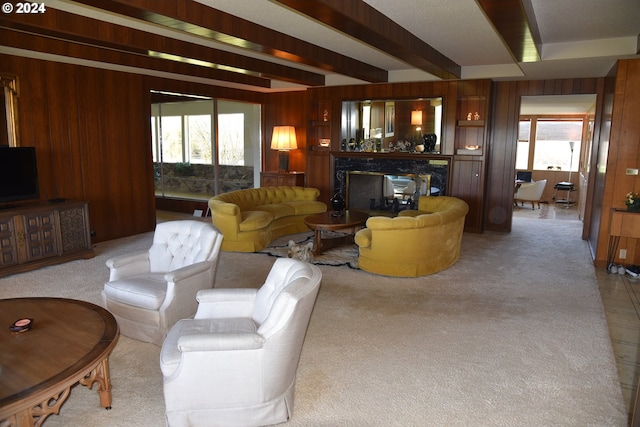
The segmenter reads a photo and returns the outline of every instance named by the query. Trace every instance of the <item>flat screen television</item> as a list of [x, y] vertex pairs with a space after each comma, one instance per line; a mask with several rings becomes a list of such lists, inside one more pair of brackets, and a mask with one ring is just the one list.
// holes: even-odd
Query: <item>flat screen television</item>
[[39, 199], [39, 190], [35, 147], [8, 147], [4, 146], [0, 148], [0, 203], [4, 203], [23, 200]]
[[530, 171], [517, 171], [516, 178], [516, 180], [523, 182], [531, 182], [532, 180], [532, 172]]

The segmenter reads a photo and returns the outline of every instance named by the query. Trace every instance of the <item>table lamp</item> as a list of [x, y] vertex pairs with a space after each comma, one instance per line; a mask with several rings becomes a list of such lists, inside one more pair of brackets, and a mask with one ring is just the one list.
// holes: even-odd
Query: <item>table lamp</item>
[[420, 110], [413, 110], [411, 113], [411, 125], [416, 126], [416, 133], [418, 137], [418, 141], [420, 138], [420, 134], [422, 122], [422, 111]]
[[271, 144], [271, 149], [279, 151], [279, 171], [283, 172], [287, 172], [289, 167], [289, 151], [292, 150], [297, 149], [297, 143], [295, 131], [295, 127], [291, 126], [274, 126]]
[[279, 172], [288, 172], [289, 164], [289, 151], [292, 150], [297, 149], [297, 143], [295, 131], [295, 127], [291, 126], [274, 126], [271, 144], [271, 149], [279, 151]]

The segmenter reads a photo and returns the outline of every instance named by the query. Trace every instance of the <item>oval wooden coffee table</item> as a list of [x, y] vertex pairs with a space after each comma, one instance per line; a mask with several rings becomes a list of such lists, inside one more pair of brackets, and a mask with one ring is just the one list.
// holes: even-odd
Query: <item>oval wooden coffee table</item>
[[[108, 358], [119, 337], [119, 329], [115, 318], [106, 310], [96, 305], [78, 300], [55, 298], [18, 298], [0, 300], [0, 424], [20, 427], [41, 425], [50, 414], [57, 414], [69, 395], [72, 386], [79, 383], [90, 388], [96, 383], [101, 406], [109, 410], [112, 400]], [[20, 318], [33, 318], [33, 329], [23, 332], [10, 332], [9, 327]]]
[[[312, 215], [305, 218], [305, 224], [314, 231], [314, 241], [315, 243], [313, 253], [317, 255], [323, 251], [340, 245], [353, 243], [354, 235], [366, 222], [369, 217], [367, 213], [355, 210], [344, 210], [340, 216], [337, 216], [334, 211], [329, 211], [322, 213]], [[326, 238], [322, 238], [322, 231], [341, 231], [349, 234], [340, 237]]]

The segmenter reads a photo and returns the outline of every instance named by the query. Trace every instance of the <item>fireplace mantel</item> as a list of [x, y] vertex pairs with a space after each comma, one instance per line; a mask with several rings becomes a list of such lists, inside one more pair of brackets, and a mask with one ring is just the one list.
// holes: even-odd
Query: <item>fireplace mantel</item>
[[350, 171], [377, 172], [392, 175], [426, 174], [431, 175], [431, 185], [440, 188], [440, 195], [447, 195], [451, 182], [452, 156], [433, 154], [421, 154], [401, 152], [331, 152], [335, 178], [334, 185], [334, 191], [346, 194], [346, 174]]

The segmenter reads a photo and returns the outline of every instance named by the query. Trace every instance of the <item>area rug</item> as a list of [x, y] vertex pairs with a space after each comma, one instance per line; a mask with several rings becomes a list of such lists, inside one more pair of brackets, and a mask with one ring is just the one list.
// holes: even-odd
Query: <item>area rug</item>
[[[354, 269], [359, 269], [358, 264], [358, 257], [359, 253], [357, 244], [347, 244], [324, 251], [321, 254], [313, 256], [312, 263], [317, 265], [336, 266], [345, 266]], [[293, 240], [297, 244], [305, 244], [313, 241], [313, 232], [305, 232], [286, 236], [273, 240], [270, 245], [257, 253], [262, 254], [266, 254], [273, 257], [288, 257], [289, 240]], [[344, 235], [343, 233], [333, 232], [327, 232], [322, 236], [327, 238], [340, 237]]]

